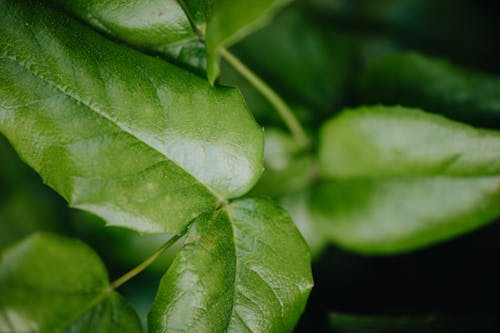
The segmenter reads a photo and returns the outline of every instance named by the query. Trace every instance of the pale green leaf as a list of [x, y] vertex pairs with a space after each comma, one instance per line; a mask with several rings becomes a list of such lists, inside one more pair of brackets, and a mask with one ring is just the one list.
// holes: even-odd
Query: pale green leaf
[[38, 172], [46, 182], [67, 199], [72, 206], [90, 211], [104, 218], [110, 224], [123, 226], [143, 232], [158, 232], [177, 233], [193, 218], [218, 206], [220, 201], [241, 196], [253, 186], [262, 171], [263, 136], [236, 89], [213, 88], [202, 79], [165, 62], [115, 44], [75, 21], [35, 1], [3, 0], [0, 4], [0, 12], [5, 13], [0, 19], [0, 82], [0, 128], [24, 160]]
[[290, 135], [276, 128], [268, 128], [265, 132], [265, 171], [256, 186], [252, 189], [252, 193], [273, 197], [278, 202], [288, 211], [291, 216], [293, 221], [306, 241], [309, 247], [313, 258], [317, 256], [323, 249], [327, 242], [320, 229], [316, 225], [310, 211], [310, 204], [311, 186], [316, 176], [313, 158], [310, 153], [303, 152], [301, 145], [296, 142]]
[[110, 289], [106, 269], [96, 254], [86, 245], [78, 241], [47, 234], [35, 234], [20, 242], [5, 251], [0, 258], [0, 332], [89, 332], [104, 333], [115, 332], [119, 333], [142, 332], [141, 324], [136, 314], [120, 295]]
[[306, 245], [286, 212], [265, 199], [249, 198], [238, 200], [213, 213], [204, 215], [194, 222], [188, 233], [185, 245], [162, 280], [149, 317], [150, 332], [291, 332], [302, 312], [312, 284], [309, 253]]
[[288, 193], [283, 195], [277, 199], [281, 206], [287, 210], [292, 218], [295, 224], [304, 238], [309, 247], [311, 254], [313, 260], [317, 258], [323, 251], [329, 243], [329, 237], [325, 236], [322, 228], [317, 225], [317, 222], [315, 217], [311, 210], [311, 196], [312, 188], [308, 187], [297, 191]]
[[321, 133], [320, 161], [322, 173], [326, 179], [318, 185], [312, 198], [313, 212], [330, 239], [343, 247], [363, 253], [392, 253], [411, 250], [460, 235], [492, 221], [500, 215], [500, 133], [493, 131], [481, 130], [414, 109], [378, 106], [346, 111], [325, 124]]
[[500, 128], [500, 78], [466, 70], [442, 60], [424, 56], [414, 53], [390, 54], [370, 64], [361, 74], [358, 81], [358, 95], [361, 103], [372, 103], [399, 104], [407, 106], [419, 107], [432, 112], [443, 114], [451, 118], [480, 126], [496, 128]]
[[276, 128], [266, 128], [265, 133], [264, 164], [266, 169], [256, 185], [252, 190], [252, 193], [265, 195], [276, 198], [288, 193], [301, 190], [309, 185], [314, 175], [314, 165], [312, 155], [302, 151], [302, 146], [295, 141], [290, 134]]

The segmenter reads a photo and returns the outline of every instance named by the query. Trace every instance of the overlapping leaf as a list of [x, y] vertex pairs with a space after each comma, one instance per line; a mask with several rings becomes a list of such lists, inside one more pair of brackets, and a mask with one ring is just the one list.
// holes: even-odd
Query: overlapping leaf
[[142, 48], [159, 52], [179, 63], [187, 66], [196, 71], [202, 71], [207, 70], [209, 79], [212, 84], [219, 74], [219, 51], [221, 47], [226, 47], [245, 36], [267, 20], [277, 10], [291, 0], [232, 1], [228, 0], [186, 0], [180, 1], [168, 0], [140, 1], [132, 2], [121, 0], [108, 1], [98, 0], [87, 1], [81, 0], [64, 1], [60, 0], [50, 0], [63, 6], [77, 16], [110, 35]]
[[379, 106], [347, 111], [325, 124], [321, 133], [320, 163], [323, 177], [327, 179], [316, 187], [312, 200], [314, 214], [331, 240], [349, 249], [365, 253], [391, 253], [411, 250], [464, 233], [491, 221], [500, 214], [500, 133], [493, 131], [481, 130], [413, 109]]
[[108, 276], [104, 266], [95, 253], [81, 242], [47, 234], [35, 234], [5, 251], [0, 258], [0, 332], [58, 332], [137, 333], [142, 332], [142, 327], [139, 319], [133, 310], [120, 295], [109, 288]]
[[119, 0], [108, 1], [98, 0], [88, 1], [84, 0], [50, 0], [61, 6], [73, 14], [103, 32], [144, 50], [156, 52], [166, 56], [170, 60], [197, 72], [206, 72], [205, 48], [191, 24], [190, 20], [181, 4], [186, 4], [186, 9], [193, 13], [192, 17], [196, 23], [196, 29], [205, 30], [206, 18], [211, 5], [209, 1], [188, 1], [182, 2], [174, 0], [135, 1]]
[[261, 174], [263, 133], [247, 110], [237, 90], [226, 88], [213, 88], [200, 78], [165, 62], [115, 44], [68, 17], [56, 12], [37, 1], [3, 0], [0, 4], [0, 30], [2, 34], [0, 43], [0, 128], [24, 160], [40, 173], [44, 180], [68, 200], [72, 206], [91, 211], [111, 223], [143, 232], [179, 232], [193, 218], [203, 212], [213, 209], [226, 199], [240, 196], [251, 188]]
[[149, 327], [152, 332], [291, 332], [303, 309], [312, 284], [308, 249], [287, 213], [266, 199], [248, 198], [235, 201], [228, 206], [213, 213], [204, 215], [195, 221], [188, 233], [185, 245], [162, 280], [159, 291], [149, 316]]

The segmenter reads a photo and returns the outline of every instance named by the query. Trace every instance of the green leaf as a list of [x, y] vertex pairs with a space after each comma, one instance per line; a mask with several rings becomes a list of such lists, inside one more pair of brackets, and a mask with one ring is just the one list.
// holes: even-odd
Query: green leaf
[[327, 179], [317, 186], [313, 195], [312, 202], [314, 214], [331, 240], [348, 249], [368, 254], [386, 254], [412, 250], [459, 235], [492, 221], [500, 215], [500, 134], [494, 131], [482, 130], [448, 120], [442, 117], [403, 107], [378, 107], [361, 108], [344, 112], [324, 125], [321, 134], [320, 163], [323, 176]]
[[223, 0], [214, 0], [210, 17], [207, 23], [206, 34], [205, 38], [207, 53], [207, 74], [209, 81], [213, 83], [219, 74], [219, 49], [229, 46], [263, 25], [270, 20], [273, 14], [292, 0], [261, 0], [245, 1]]
[[[244, 37], [268, 21], [274, 13], [292, 0], [283, 0], [234, 1], [226, 0], [185, 0], [181, 1], [167, 0], [140, 1], [132, 2], [124, 0], [107, 1], [103, 0], [93, 0], [89, 1], [81, 0], [51, 0], [103, 32], [146, 50], [151, 50], [167, 56], [167, 58], [198, 72], [207, 70], [209, 81], [213, 84], [219, 73], [219, 49], [228, 46]], [[206, 50], [203, 41], [203, 37], [206, 43]]]
[[92, 212], [104, 218], [109, 224], [123, 226], [143, 232], [178, 233], [193, 217], [217, 207], [221, 201], [243, 195], [255, 184], [262, 170], [263, 133], [250, 114], [237, 90], [229, 88], [213, 88], [201, 78], [160, 60], [113, 43], [75, 21], [48, 8], [36, 1], [3, 0], [0, 4], [0, 12], [4, 13], [0, 19], [0, 82], [0, 128], [24, 160], [38, 172], [47, 183], [68, 200], [71, 206]]
[[361, 103], [369, 103], [399, 104], [410, 106], [419, 107], [436, 113], [440, 113], [454, 119], [485, 127], [500, 128], [500, 78], [466, 70], [450, 64], [446, 61], [411, 53], [404, 53], [390, 55], [372, 63], [361, 74], [358, 81], [358, 94]]
[[286, 212], [267, 200], [255, 198], [239, 199], [214, 213], [203, 215], [191, 226], [184, 246], [162, 280], [149, 317], [149, 327], [151, 332], [291, 332], [303, 309], [312, 284], [309, 253], [306, 245]]
[[0, 331], [7, 332], [142, 332], [141, 324], [136, 314], [120, 295], [109, 288], [108, 277], [104, 266], [96, 254], [86, 245], [78, 241], [47, 234], [35, 234], [5, 251], [0, 260], [0, 322]]
[[[179, 64], [197, 72], [206, 72], [205, 46], [199, 39], [192, 26], [179, 1], [171, 0], [138, 1], [118, 0], [108, 1], [100, 0], [49, 0], [63, 7], [74, 15], [87, 22], [97, 29], [104, 32], [110, 36], [120, 39], [143, 50], [156, 52]], [[198, 28], [204, 30], [210, 1], [187, 1], [188, 8], [193, 12]]]

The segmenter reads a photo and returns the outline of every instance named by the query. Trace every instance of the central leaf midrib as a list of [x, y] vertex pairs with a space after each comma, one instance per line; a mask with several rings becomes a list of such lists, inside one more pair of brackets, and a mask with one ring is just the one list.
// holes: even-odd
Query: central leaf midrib
[[224, 212], [227, 218], [231, 231], [231, 238], [235, 256], [234, 264], [235, 266], [234, 273], [234, 277], [232, 289], [233, 293], [230, 312], [231, 312], [231, 316], [227, 322], [223, 331], [227, 333], [230, 325], [234, 317], [239, 317], [242, 323], [247, 327], [250, 332], [254, 332], [252, 330], [240, 315], [236, 312], [235, 307], [236, 300], [237, 296], [237, 282], [239, 274], [240, 268], [240, 262], [238, 254], [239, 253], [237, 244], [235, 227], [232, 221], [232, 217], [228, 208], [230, 207], [229, 205], [224, 207]]
[[206, 184], [201, 181], [196, 177], [168, 156], [137, 136], [118, 121], [111, 118], [100, 111], [85, 101], [76, 94], [70, 91], [70, 89], [65, 89], [52, 80], [47, 78], [33, 70], [26, 65], [15, 56], [13, 56], [3, 53], [2, 58], [10, 60], [34, 76], [62, 93], [76, 103], [79, 103], [83, 105], [100, 117], [109, 122], [131, 137], [158, 153], [168, 161], [173, 163], [184, 172], [195, 180], [207, 190], [207, 192], [214, 196], [219, 202], [225, 202], [226, 198]]

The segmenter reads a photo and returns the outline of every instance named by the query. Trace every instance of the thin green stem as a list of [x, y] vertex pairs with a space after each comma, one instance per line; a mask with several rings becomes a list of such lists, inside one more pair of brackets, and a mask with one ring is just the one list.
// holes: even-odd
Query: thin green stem
[[295, 140], [303, 147], [307, 147], [309, 144], [309, 140], [300, 123], [295, 116], [292, 111], [279, 95], [267, 84], [236, 57], [225, 48], [220, 48], [220, 55], [229, 63], [244, 77], [271, 103], [287, 126]]
[[134, 268], [111, 283], [110, 286], [111, 289], [116, 289], [140, 273], [150, 265], [178, 240], [187, 232], [187, 228], [184, 231], [172, 237], [155, 252], [148, 258], [143, 262]]

